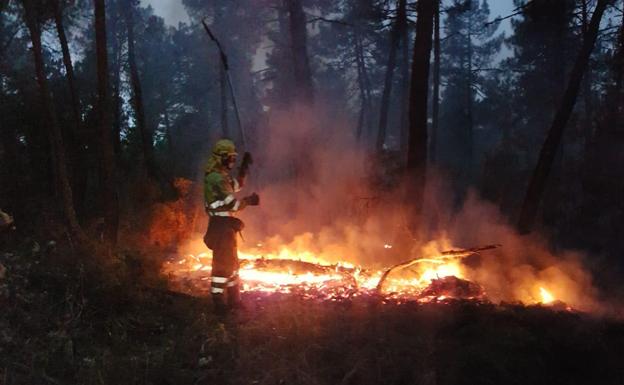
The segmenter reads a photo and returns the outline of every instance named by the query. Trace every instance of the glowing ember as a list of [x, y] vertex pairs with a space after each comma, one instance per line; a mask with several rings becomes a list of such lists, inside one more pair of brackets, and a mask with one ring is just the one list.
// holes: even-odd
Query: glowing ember
[[[425, 258], [413, 261], [409, 266], [388, 271], [367, 269], [345, 262], [333, 263], [317, 258], [312, 252], [295, 252], [285, 248], [272, 253], [239, 252], [241, 265], [239, 273], [243, 282], [242, 292], [288, 293], [297, 293], [308, 297], [325, 298], [346, 298], [363, 294], [382, 294], [388, 298], [417, 300], [423, 302], [449, 299], [484, 299], [484, 293], [478, 285], [466, 281], [463, 276], [460, 261], [457, 257], [442, 256], [435, 258]], [[203, 253], [196, 255], [188, 255], [185, 259], [167, 264], [164, 271], [170, 275], [180, 278], [196, 290], [205, 291], [209, 290], [209, 279], [211, 267], [211, 255]], [[385, 244], [385, 248], [392, 247]]]
[[[496, 286], [488, 287], [488, 294], [482, 283], [490, 283], [485, 270], [478, 270], [479, 255], [482, 251], [494, 249], [500, 245], [490, 245], [467, 249], [451, 249], [451, 244], [421, 249], [425, 257], [408, 260], [382, 269], [359, 266], [332, 255], [324, 254], [322, 258], [305, 248], [291, 249], [285, 246], [269, 250], [263, 243], [256, 243], [254, 248], [239, 251], [241, 286], [241, 291], [260, 295], [276, 293], [293, 294], [309, 299], [332, 301], [364, 296], [379, 298], [384, 302], [401, 303], [409, 301], [426, 302], [446, 302], [455, 300], [488, 301], [545, 305], [550, 308], [571, 311], [578, 306], [569, 299], [574, 298], [555, 281], [534, 280], [528, 279], [520, 285], [514, 286], [505, 294]], [[210, 291], [212, 255], [208, 252], [188, 255], [168, 261], [163, 265], [162, 272], [169, 277], [171, 289], [197, 295], [207, 295]], [[474, 281], [475, 277], [480, 277], [478, 281]], [[448, 251], [441, 251], [442, 247]]]

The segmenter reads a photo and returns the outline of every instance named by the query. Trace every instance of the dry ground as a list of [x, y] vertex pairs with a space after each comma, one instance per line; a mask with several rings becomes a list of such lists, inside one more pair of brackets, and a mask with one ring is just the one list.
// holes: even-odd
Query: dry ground
[[144, 267], [128, 256], [115, 264], [116, 273], [102, 272], [42, 251], [18, 250], [11, 253], [0, 253], [0, 263], [7, 269], [0, 283], [0, 384], [378, 384], [624, 384], [624, 323], [582, 314], [555, 311], [538, 307], [502, 306], [468, 303], [428, 305], [388, 305], [371, 298], [340, 302], [316, 302], [293, 296], [244, 295], [245, 311], [221, 320], [212, 314], [209, 300], [168, 292], [151, 280], [148, 287], [142, 278]]

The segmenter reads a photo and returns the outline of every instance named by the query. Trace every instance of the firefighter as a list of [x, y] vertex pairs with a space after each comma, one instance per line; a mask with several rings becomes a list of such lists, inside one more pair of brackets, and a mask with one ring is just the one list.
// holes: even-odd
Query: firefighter
[[[235, 217], [235, 213], [243, 209], [247, 206], [254, 206], [259, 204], [259, 196], [254, 193], [239, 200], [233, 195], [244, 186], [249, 166], [252, 161], [251, 156], [247, 151], [244, 155], [237, 177], [233, 178], [230, 174], [236, 164], [237, 153], [234, 143], [227, 139], [220, 139], [214, 146], [206, 167], [204, 181], [204, 188], [205, 208], [209, 218], [208, 228], [204, 238], [205, 245], [213, 251], [211, 286], [211, 292], [215, 309], [219, 313], [223, 313], [229, 308], [236, 308], [240, 303], [240, 287], [238, 273], [237, 236], [244, 226], [243, 222]], [[224, 294], [227, 300], [227, 307], [224, 299]]]

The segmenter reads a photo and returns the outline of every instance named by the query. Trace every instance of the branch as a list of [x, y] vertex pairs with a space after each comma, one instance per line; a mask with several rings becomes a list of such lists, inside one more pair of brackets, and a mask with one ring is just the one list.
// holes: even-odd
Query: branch
[[521, 10], [508, 15], [507, 16], [495, 18], [494, 20], [487, 22], [484, 25], [484, 27], [486, 27], [499, 22], [513, 17], [518, 15], [522, 13], [523, 11]]
[[330, 19], [320, 16], [316, 16], [312, 18], [307, 20], [306, 23], [310, 23], [318, 21], [323, 21], [325, 22], [337, 24], [345, 26], [354, 27], [354, 24], [347, 22], [343, 20], [335, 19]]
[[402, 262], [389, 268], [381, 277], [376, 287], [377, 292], [381, 293], [383, 284], [389, 274], [396, 269], [406, 268], [415, 264], [423, 262], [441, 261], [447, 259], [464, 258], [473, 254], [477, 254], [481, 251], [495, 249], [502, 246], [499, 244], [493, 244], [480, 247], [476, 247], [465, 249], [450, 250], [441, 252], [439, 256], [435, 259], [427, 258], [417, 258]]
[[3, 55], [9, 47], [17, 34], [18, 34], [20, 30], [20, 27], [19, 23], [16, 23], [16, 28], [15, 29], [9, 37], [7, 42], [1, 47], [0, 51], [0, 55]]

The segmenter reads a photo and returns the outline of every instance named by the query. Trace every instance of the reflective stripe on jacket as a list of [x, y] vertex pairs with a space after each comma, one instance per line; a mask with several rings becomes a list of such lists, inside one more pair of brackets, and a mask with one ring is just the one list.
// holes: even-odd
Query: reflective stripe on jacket
[[205, 207], [208, 214], [212, 216], [230, 216], [235, 212], [242, 208], [240, 201], [235, 198], [234, 193], [240, 190], [239, 183], [225, 171], [213, 171], [205, 174], [204, 183], [204, 189]]

